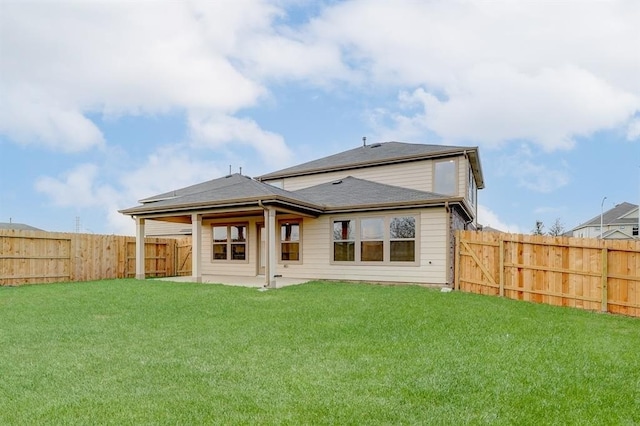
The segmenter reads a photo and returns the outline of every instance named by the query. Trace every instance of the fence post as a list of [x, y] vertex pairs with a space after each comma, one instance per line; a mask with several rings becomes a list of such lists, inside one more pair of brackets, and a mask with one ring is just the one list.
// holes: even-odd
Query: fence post
[[605, 246], [602, 250], [601, 261], [602, 272], [601, 281], [602, 300], [601, 311], [604, 312], [608, 312], [608, 250]]
[[454, 262], [455, 260], [454, 279], [454, 290], [460, 290], [460, 261], [461, 257], [460, 252], [460, 242], [462, 231], [458, 230], [455, 233], [455, 257]]
[[499, 243], [499, 295], [504, 298], [504, 244], [504, 240], [501, 235]]

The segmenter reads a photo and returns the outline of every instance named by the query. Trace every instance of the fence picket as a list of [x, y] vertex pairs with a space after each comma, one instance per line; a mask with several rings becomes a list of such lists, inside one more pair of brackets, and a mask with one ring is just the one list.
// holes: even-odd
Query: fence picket
[[[598, 310], [640, 317], [640, 241], [607, 241], [561, 237], [549, 237], [464, 231], [456, 231], [456, 258], [459, 264], [456, 268], [455, 286], [463, 291], [483, 294], [502, 295], [509, 298], [561, 306], [568, 306], [591, 310]], [[487, 272], [496, 270], [497, 274]]]
[[[127, 269], [127, 245], [132, 244], [135, 248], [135, 237], [107, 235], [63, 233], [52, 233], [37, 231], [9, 230], [0, 230], [0, 286], [67, 281], [85, 281], [103, 279], [123, 278], [129, 276]], [[175, 239], [146, 238], [148, 274], [155, 276], [176, 276], [174, 256], [177, 243]], [[135, 258], [133, 262], [135, 273]]]

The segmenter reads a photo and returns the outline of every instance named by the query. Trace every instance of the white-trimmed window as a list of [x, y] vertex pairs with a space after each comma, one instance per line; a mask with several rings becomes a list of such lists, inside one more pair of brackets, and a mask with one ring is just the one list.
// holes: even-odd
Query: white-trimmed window
[[434, 165], [433, 192], [448, 195], [455, 195], [458, 193], [457, 182], [457, 163], [455, 159], [449, 159], [445, 160], [434, 161]]
[[219, 225], [213, 225], [212, 229], [213, 235], [213, 260], [230, 261], [247, 261], [247, 224], [221, 224]]
[[346, 220], [333, 220], [333, 260], [338, 262], [345, 261], [355, 261], [355, 220], [348, 219]]
[[375, 261], [384, 262], [384, 239], [385, 234], [384, 229], [384, 217], [374, 217], [372, 218], [364, 218], [360, 219], [360, 257], [361, 261], [371, 262]]
[[468, 173], [468, 199], [473, 207], [474, 206], [476, 205], [477, 190], [477, 187], [474, 176], [473, 171], [470, 167]]
[[285, 221], [280, 223], [280, 245], [281, 261], [288, 261], [299, 262], [301, 259], [300, 253], [301, 241], [301, 226], [299, 222], [293, 221]]
[[415, 262], [416, 234], [416, 219], [412, 216], [399, 216], [391, 218], [389, 227], [390, 235], [390, 261], [395, 262]]
[[333, 240], [333, 262], [342, 262], [370, 264], [402, 263], [407, 264], [417, 264], [417, 253], [416, 236], [418, 232], [418, 221], [415, 215], [387, 215], [385, 216], [366, 216], [349, 219], [336, 218], [332, 220]]

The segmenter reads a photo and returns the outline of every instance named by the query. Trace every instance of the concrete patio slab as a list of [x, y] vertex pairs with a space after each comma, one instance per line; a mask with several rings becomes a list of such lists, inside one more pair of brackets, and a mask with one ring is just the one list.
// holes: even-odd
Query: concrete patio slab
[[[265, 276], [234, 276], [212, 275], [202, 275], [202, 283], [213, 283], [234, 286], [239, 286], [255, 288], [263, 288], [265, 285]], [[302, 284], [311, 280], [307, 279], [302, 279], [279, 277], [276, 280], [276, 288], [278, 288]], [[191, 276], [180, 276], [174, 277], [155, 278], [159, 280], [179, 282], [195, 282], [195, 279]]]

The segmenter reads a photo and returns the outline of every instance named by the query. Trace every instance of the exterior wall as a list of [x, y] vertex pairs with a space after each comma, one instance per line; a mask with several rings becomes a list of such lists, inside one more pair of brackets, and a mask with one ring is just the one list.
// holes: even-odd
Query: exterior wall
[[[281, 262], [279, 254], [275, 273], [287, 278], [324, 279], [382, 282], [402, 282], [444, 285], [449, 283], [448, 215], [443, 207], [417, 210], [402, 210], [385, 212], [384, 215], [403, 214], [417, 215], [419, 224], [416, 254], [419, 261], [412, 265], [384, 264], [332, 264], [331, 259], [332, 238], [331, 225], [332, 216], [322, 216], [318, 218], [303, 218], [301, 222], [301, 262]], [[202, 274], [207, 275], [220, 275], [253, 276], [257, 275], [257, 259], [258, 253], [257, 224], [263, 222], [262, 217], [249, 217], [245, 218], [235, 218], [231, 221], [219, 220], [204, 220], [202, 236]], [[212, 226], [216, 223], [246, 223], [248, 227], [247, 238], [248, 242], [246, 262], [224, 262], [212, 260]], [[343, 218], [370, 216], [365, 214], [339, 215]], [[294, 217], [278, 215], [278, 220]], [[280, 247], [279, 240], [276, 247]]]
[[[639, 226], [634, 224], [614, 225], [610, 225], [604, 224], [603, 229], [604, 233], [611, 231], [618, 231], [614, 234], [609, 236], [605, 236], [605, 239], [630, 239], [637, 238], [632, 236], [633, 230], [634, 227]], [[599, 224], [598, 226], [587, 226], [572, 230], [572, 236], [579, 238], [600, 238], [601, 233]]]
[[[317, 219], [304, 219], [303, 224], [303, 242], [302, 257], [304, 261], [300, 264], [278, 265], [278, 273], [284, 277], [316, 279], [349, 280], [379, 282], [400, 282], [444, 285], [448, 283], [447, 271], [448, 267], [447, 244], [447, 228], [448, 216], [444, 208], [421, 209], [423, 210], [385, 212], [385, 214], [406, 214], [410, 212], [419, 216], [419, 239], [417, 253], [419, 260], [417, 265], [363, 264], [348, 265], [331, 263], [332, 234], [331, 229], [331, 217], [323, 216]], [[361, 217], [366, 215], [351, 214], [353, 215], [340, 215], [340, 218]]]
[[[257, 223], [264, 223], [264, 218], [261, 216], [250, 217], [212, 220], [203, 220], [202, 225], [202, 275], [257, 276], [257, 269], [258, 244], [257, 235]], [[214, 224], [236, 224], [242, 223], [247, 225], [247, 259], [244, 261], [213, 261], [213, 232], [212, 228]]]
[[145, 235], [151, 237], [181, 237], [187, 235], [191, 235], [191, 231], [192, 225], [189, 223], [178, 223], [162, 221], [147, 219], [145, 222]]
[[[270, 181], [264, 183], [274, 183], [279, 187], [289, 191], [293, 191], [341, 179], [350, 176], [379, 183], [408, 188], [422, 191], [433, 192], [434, 160], [422, 160], [412, 162], [375, 166], [365, 168], [292, 177]], [[468, 184], [471, 171], [469, 161], [463, 156], [457, 156], [456, 161], [457, 187], [458, 193], [453, 196], [464, 197], [473, 208], [474, 217], [477, 216], [477, 192], [476, 195], [476, 203], [469, 201]]]
[[406, 163], [377, 166], [365, 168], [321, 173], [310, 175], [291, 177], [275, 180], [283, 182], [283, 189], [293, 191], [340, 179], [349, 176], [368, 180], [379, 183], [409, 188], [424, 191], [431, 191], [432, 185], [432, 177], [433, 169], [431, 160], [424, 160]]

